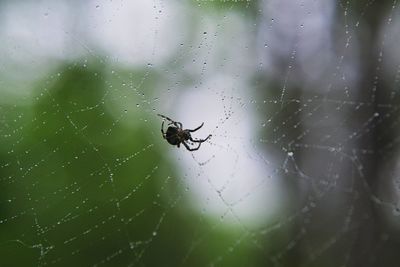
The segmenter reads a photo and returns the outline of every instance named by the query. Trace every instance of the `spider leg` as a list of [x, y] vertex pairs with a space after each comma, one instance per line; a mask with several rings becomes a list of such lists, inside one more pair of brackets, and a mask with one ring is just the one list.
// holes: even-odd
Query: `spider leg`
[[201, 143], [199, 143], [199, 145], [195, 148], [190, 148], [186, 142], [182, 142], [182, 143], [188, 151], [195, 151], [199, 149], [201, 145]]
[[210, 134], [207, 138], [203, 139], [198, 139], [200, 140], [197, 139], [193, 139], [191, 136], [189, 139], [190, 141], [198, 143], [202, 143], [208, 140], [212, 135]]
[[182, 123], [178, 122], [171, 122], [167, 125], [173, 125], [181, 129], [182, 129], [183, 126]]
[[166, 139], [166, 135], [164, 131], [164, 122], [163, 120], [161, 127], [161, 132], [164, 139]]
[[160, 114], [156, 114], [159, 116], [171, 122], [168, 124], [170, 125], [172, 124], [179, 128], [182, 128], [182, 123], [178, 122], [175, 121], [166, 116]]
[[190, 129], [186, 129], [190, 132], [194, 132], [200, 129], [204, 124], [204, 121], [200, 126], [192, 130]]

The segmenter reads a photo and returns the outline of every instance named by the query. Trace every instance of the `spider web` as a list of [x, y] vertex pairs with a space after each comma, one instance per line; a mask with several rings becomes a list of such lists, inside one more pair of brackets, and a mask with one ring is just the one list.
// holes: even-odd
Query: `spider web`
[[[277, 1], [134, 1], [91, 1], [71, 3], [67, 1], [44, 1], [0, 2], [1, 23], [0, 104], [0, 266], [200, 266], [397, 266], [399, 247], [400, 185], [398, 155], [400, 60], [397, 45], [399, 38], [399, 1]], [[195, 152], [171, 146], [161, 137], [159, 113], [182, 123], [184, 128], [194, 129], [204, 122], [204, 126], [191, 135], [198, 140], [213, 135]]]

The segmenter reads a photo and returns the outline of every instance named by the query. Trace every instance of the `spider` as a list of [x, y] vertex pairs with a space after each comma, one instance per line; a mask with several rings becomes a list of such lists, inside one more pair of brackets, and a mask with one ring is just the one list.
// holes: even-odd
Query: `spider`
[[[164, 119], [161, 126], [161, 131], [163, 138], [167, 140], [168, 143], [172, 145], [176, 145], [179, 149], [181, 143], [184, 145], [187, 150], [191, 151], [195, 151], [199, 149], [202, 143], [208, 140], [212, 135], [210, 134], [207, 138], [198, 140], [199, 139], [193, 139], [190, 133], [198, 130], [203, 126], [204, 122], [198, 127], [192, 130], [190, 129], [183, 129], [183, 126], [181, 122], [178, 122], [174, 121], [168, 117], [160, 114], [156, 114], [159, 116], [169, 121], [168, 125], [172, 125], [174, 126], [169, 126], [165, 134], [164, 129]], [[195, 143], [198, 143], [198, 146], [194, 148], [190, 148], [188, 144], [185, 142], [188, 141], [188, 140]]]

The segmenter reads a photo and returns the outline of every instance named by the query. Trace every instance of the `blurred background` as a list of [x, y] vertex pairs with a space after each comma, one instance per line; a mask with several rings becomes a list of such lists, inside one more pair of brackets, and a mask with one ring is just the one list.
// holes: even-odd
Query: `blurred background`
[[[250, 1], [144, 1], [101, 0], [81, 1], [2, 1], [0, 7], [0, 266], [349, 266], [398, 266], [400, 246], [400, 163], [399, 159], [400, 97], [400, 3], [396, 1], [292, 1], [288, 0]], [[161, 118], [158, 113], [182, 123], [184, 128], [194, 129], [204, 122], [204, 126], [191, 135], [199, 140], [212, 134], [212, 138], [192, 152], [169, 145], [161, 136]]]

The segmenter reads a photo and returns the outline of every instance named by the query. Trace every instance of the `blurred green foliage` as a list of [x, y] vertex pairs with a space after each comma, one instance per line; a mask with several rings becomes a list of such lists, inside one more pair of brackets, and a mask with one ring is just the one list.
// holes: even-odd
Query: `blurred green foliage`
[[[31, 106], [1, 105], [2, 125], [0, 143], [1, 173], [0, 266], [33, 266], [49, 264], [60, 266], [104, 264], [111, 266], [125, 266], [129, 264], [141, 266], [202, 266], [224, 255], [242, 234], [194, 213], [184, 204], [187, 196], [181, 188], [180, 177], [164, 149], [169, 146], [160, 146], [159, 122], [152, 118], [147, 119], [146, 107], [136, 108], [135, 103], [146, 104], [139, 89], [132, 86], [122, 93], [112, 86], [126, 79], [133, 84], [139, 83], [143, 76], [143, 72], [112, 71], [111, 77], [107, 76], [108, 70], [103, 66], [84, 67], [77, 65], [65, 65], [58, 73], [39, 83]], [[254, 266], [255, 257], [249, 257], [254, 249], [244, 245], [221, 263], [226, 266]], [[150, 88], [157, 77], [151, 72], [140, 88]]]

